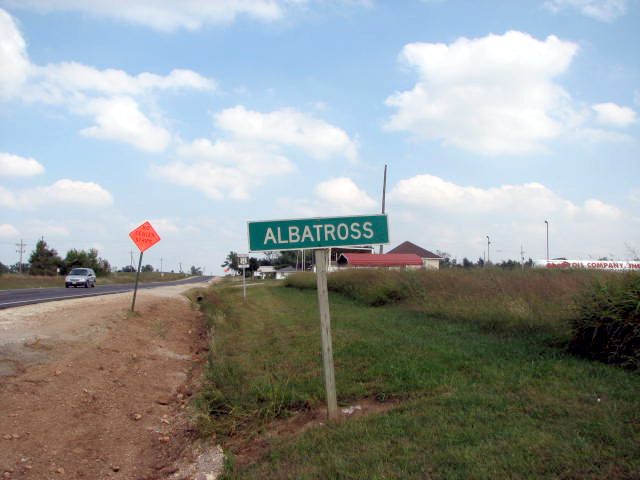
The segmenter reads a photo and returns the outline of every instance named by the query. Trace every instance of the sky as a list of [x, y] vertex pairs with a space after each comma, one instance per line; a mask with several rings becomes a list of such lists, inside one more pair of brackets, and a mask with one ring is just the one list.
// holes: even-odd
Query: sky
[[41, 237], [63, 257], [69, 249], [95, 249], [115, 267], [127, 266], [138, 253], [127, 233], [148, 220], [163, 239], [144, 254], [143, 263], [169, 271], [197, 266], [218, 275], [228, 251], [247, 252], [247, 221], [379, 213], [384, 165], [388, 165], [387, 208], [392, 248], [407, 239], [429, 250], [475, 260], [485, 255], [489, 236], [491, 261], [546, 257], [546, 224], [548, 220], [550, 256], [580, 259], [607, 257], [625, 260], [640, 250], [640, 2], [636, 0], [521, 0], [517, 1], [393, 0], [0, 0], [0, 261], [6, 265], [18, 262], [17, 243], [24, 241], [27, 257]]

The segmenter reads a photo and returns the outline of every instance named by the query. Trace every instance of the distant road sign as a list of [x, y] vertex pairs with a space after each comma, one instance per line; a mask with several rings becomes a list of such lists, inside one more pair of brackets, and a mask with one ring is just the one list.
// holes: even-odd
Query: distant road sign
[[288, 250], [360, 245], [383, 244], [389, 243], [387, 215], [377, 215], [279, 220], [252, 222], [248, 222], [249, 236], [249, 251]]
[[130, 237], [137, 246], [141, 252], [143, 252], [160, 241], [160, 237], [155, 230], [148, 221], [143, 224], [129, 233]]

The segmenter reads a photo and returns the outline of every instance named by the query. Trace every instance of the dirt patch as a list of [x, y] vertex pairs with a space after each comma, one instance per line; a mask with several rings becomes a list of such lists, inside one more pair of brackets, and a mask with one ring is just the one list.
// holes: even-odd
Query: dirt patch
[[[237, 437], [232, 439], [224, 446], [234, 453], [235, 463], [240, 467], [246, 466], [256, 462], [267, 455], [274, 441], [285, 439], [291, 439], [313, 428], [323, 428], [327, 423], [327, 411], [326, 406], [297, 412], [288, 418], [277, 420], [269, 424], [260, 435], [249, 438]], [[341, 408], [339, 422], [343, 422], [364, 416], [385, 412], [397, 406], [399, 402], [393, 401], [380, 402], [374, 399], [365, 398], [351, 406]]]
[[43, 479], [54, 478], [103, 479], [108, 478], [141, 479], [179, 478], [179, 465], [198, 460], [193, 445], [196, 436], [186, 413], [186, 406], [198, 377], [208, 342], [201, 315], [181, 293], [194, 285], [139, 291], [135, 316], [128, 313], [131, 293], [64, 301], [0, 311], [0, 479]]

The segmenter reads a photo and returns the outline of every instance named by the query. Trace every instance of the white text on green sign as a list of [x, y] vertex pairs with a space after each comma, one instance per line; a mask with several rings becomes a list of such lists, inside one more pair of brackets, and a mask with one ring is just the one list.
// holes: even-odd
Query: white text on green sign
[[378, 244], [388, 244], [388, 223], [386, 215], [369, 215], [367, 216], [337, 217], [249, 222], [249, 250], [254, 251], [285, 250]]

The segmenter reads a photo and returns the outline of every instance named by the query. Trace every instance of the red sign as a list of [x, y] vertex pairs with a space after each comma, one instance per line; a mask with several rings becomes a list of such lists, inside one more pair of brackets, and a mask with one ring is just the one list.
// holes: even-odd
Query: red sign
[[148, 221], [143, 224], [129, 233], [130, 237], [137, 246], [141, 252], [143, 252], [155, 244], [160, 241], [160, 237]]

